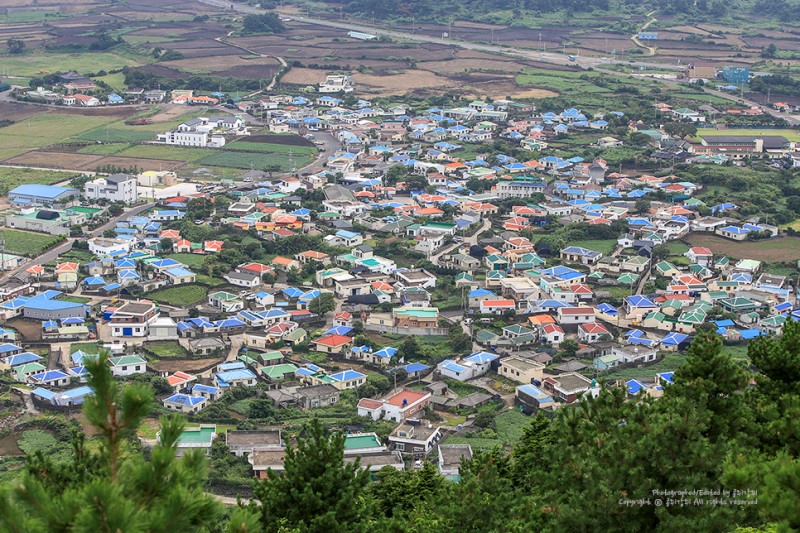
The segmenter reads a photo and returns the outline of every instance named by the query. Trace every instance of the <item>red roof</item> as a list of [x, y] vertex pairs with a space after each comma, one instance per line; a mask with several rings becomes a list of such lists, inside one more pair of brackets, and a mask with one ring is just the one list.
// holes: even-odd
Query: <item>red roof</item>
[[385, 404], [378, 400], [367, 398], [362, 398], [358, 403], [358, 407], [372, 410], [381, 408]]
[[406, 405], [410, 405], [424, 398], [427, 394], [405, 389], [395, 395], [386, 399], [386, 403], [397, 406], [404, 406], [404, 400]]
[[317, 340], [316, 343], [321, 344], [327, 346], [335, 347], [342, 346], [348, 343], [352, 340], [351, 338], [343, 335], [328, 335]]
[[594, 308], [590, 307], [562, 307], [557, 311], [563, 315], [577, 315], [594, 314]]

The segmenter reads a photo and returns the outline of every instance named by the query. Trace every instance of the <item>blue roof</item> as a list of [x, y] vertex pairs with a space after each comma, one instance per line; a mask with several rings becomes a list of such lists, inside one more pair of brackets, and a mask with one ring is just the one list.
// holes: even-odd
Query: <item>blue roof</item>
[[151, 266], [155, 268], [163, 269], [182, 266], [182, 263], [178, 262], [178, 261], [171, 258], [167, 258], [151, 262]]
[[487, 289], [479, 288], [471, 291], [468, 295], [468, 297], [473, 298], [471, 297], [486, 296], [495, 296], [495, 294], [491, 291]]
[[41, 397], [47, 400], [51, 400], [55, 398], [56, 393], [46, 389], [40, 387], [31, 391], [31, 394], [37, 396]]
[[216, 394], [221, 390], [217, 387], [200, 384], [195, 384], [191, 389], [193, 393], [199, 393]]
[[81, 303], [72, 302], [50, 299], [48, 294], [44, 293], [31, 298], [23, 305], [27, 308], [50, 311], [70, 309], [85, 308], [85, 305]]
[[77, 189], [68, 188], [52, 185], [30, 184], [24, 184], [15, 188], [8, 193], [8, 196], [20, 195], [31, 196], [35, 196], [47, 199], [54, 199], [66, 192], [77, 192]]
[[48, 381], [61, 379], [69, 377], [67, 374], [59, 370], [50, 370], [38, 373], [31, 376], [33, 380], [40, 381]]
[[181, 267], [177, 267], [175, 268], [171, 268], [165, 271], [166, 274], [175, 277], [181, 277], [190, 276], [194, 274], [193, 272], [185, 268]]
[[499, 355], [483, 351], [479, 351], [474, 353], [468, 356], [463, 359], [479, 364], [484, 364], [492, 361], [499, 358]]
[[385, 347], [372, 354], [376, 357], [383, 357], [390, 358], [397, 354], [398, 349], [393, 347]]
[[338, 236], [347, 239], [352, 239], [359, 236], [361, 234], [353, 232], [344, 230], [340, 230], [336, 232], [337, 237]]
[[232, 328], [246, 326], [247, 324], [243, 321], [237, 318], [229, 318], [224, 320], [214, 321], [213, 325], [220, 328]]
[[4, 344], [0, 344], [0, 354], [19, 351], [22, 350], [22, 347], [9, 343], [2, 343]]
[[759, 336], [766, 335], [762, 330], [754, 328], [750, 329], [742, 330], [739, 333], [743, 339], [749, 340], [755, 338]]
[[629, 395], [635, 395], [642, 391], [642, 390], [646, 389], [646, 386], [637, 380], [631, 379], [626, 382], [627, 391]]
[[633, 295], [625, 297], [628, 304], [634, 307], [645, 308], [656, 308], [660, 307], [645, 296], [641, 295]]
[[227, 385], [233, 381], [240, 380], [245, 380], [256, 379], [256, 375], [250, 370], [245, 368], [246, 369], [237, 369], [229, 371], [216, 373], [215, 375], [220, 384], [224, 383]]
[[402, 368], [404, 368], [408, 374], [420, 373], [428, 370], [430, 367], [426, 365], [419, 363], [411, 363]]
[[441, 362], [439, 366], [444, 370], [449, 370], [447, 371], [453, 372], [457, 374], [464, 372], [467, 368], [456, 363], [452, 360], [448, 359]]
[[62, 319], [61, 322], [62, 325], [78, 325], [86, 323], [84, 318], [76, 317], [67, 317], [69, 318]]
[[670, 333], [662, 339], [661, 344], [667, 346], [676, 346], [685, 341], [688, 337], [686, 334], [675, 332]]
[[8, 366], [12, 367], [33, 362], [38, 361], [42, 359], [42, 357], [38, 355], [31, 352], [24, 352], [22, 353], [5, 357], [1, 360]]
[[365, 375], [361, 373], [354, 370], [349, 369], [347, 370], [330, 375], [330, 378], [336, 381], [342, 382], [366, 377]]
[[105, 285], [106, 283], [102, 276], [93, 276], [87, 278], [83, 280], [83, 284], [88, 285]]
[[220, 371], [228, 371], [241, 368], [245, 368], [246, 366], [244, 362], [238, 361], [222, 363], [219, 366]]
[[292, 287], [288, 287], [281, 290], [281, 292], [289, 298], [298, 298], [303, 295], [304, 291], [298, 288]]
[[92, 388], [88, 386], [82, 386], [70, 389], [63, 392], [62, 395], [68, 398], [75, 398], [89, 395], [94, 393]]
[[336, 326], [329, 329], [322, 334], [327, 335], [341, 335], [345, 336], [353, 330], [353, 328], [345, 326]]
[[199, 396], [191, 396], [184, 394], [176, 393], [164, 400], [166, 402], [184, 404], [182, 405], [192, 406], [200, 404], [207, 400], [205, 397]]
[[674, 381], [674, 372], [661, 372], [663, 373], [658, 373], [657, 376], [661, 378], [662, 381], [666, 381], [667, 383], [672, 384]]
[[517, 390], [520, 391], [529, 396], [536, 399], [540, 403], [547, 403], [555, 401], [550, 396], [539, 388], [531, 384], [525, 384], [517, 387]]
[[616, 308], [610, 304], [606, 303], [602, 303], [597, 306], [598, 310], [606, 314], [612, 315], [616, 315], [618, 312]]

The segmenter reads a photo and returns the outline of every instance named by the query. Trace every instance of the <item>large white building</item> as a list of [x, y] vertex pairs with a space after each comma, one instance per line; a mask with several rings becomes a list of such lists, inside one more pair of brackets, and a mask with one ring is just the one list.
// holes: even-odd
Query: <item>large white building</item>
[[162, 134], [158, 134], [158, 141], [171, 145], [209, 148], [218, 148], [225, 145], [225, 138], [221, 135], [213, 135], [205, 131], [184, 131], [174, 130]]
[[353, 91], [354, 89], [351, 76], [345, 75], [327, 75], [325, 81], [319, 83], [319, 93], [336, 93], [340, 92], [349, 93]]
[[136, 176], [125, 174], [116, 174], [102, 178], [98, 178], [94, 180], [86, 182], [84, 186], [84, 197], [95, 200], [105, 198], [111, 201], [119, 201], [129, 205], [138, 202], [138, 184]]

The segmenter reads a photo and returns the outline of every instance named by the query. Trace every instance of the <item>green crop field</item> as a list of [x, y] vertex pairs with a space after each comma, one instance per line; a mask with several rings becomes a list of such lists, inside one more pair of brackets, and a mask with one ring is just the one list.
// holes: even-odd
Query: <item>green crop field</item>
[[163, 145], [136, 145], [119, 152], [117, 156], [136, 157], [158, 159], [167, 159], [183, 161], [196, 161], [209, 155], [212, 151], [211, 149], [197, 148], [192, 148]]
[[146, 349], [154, 353], [159, 359], [180, 358], [185, 358], [188, 356], [187, 352], [179, 342], [175, 340], [168, 340], [164, 341], [148, 342], [144, 345]]
[[6, 252], [30, 257], [34, 257], [38, 255], [45, 249], [60, 241], [56, 236], [49, 235], [10, 229], [0, 229], [0, 236], [5, 242], [4, 248]]
[[0, 167], [0, 195], [7, 194], [8, 191], [20, 185], [33, 183], [50, 185], [71, 179], [76, 174], [72, 172], [63, 172], [43, 170]]
[[[591, 78], [595, 78], [599, 75], [594, 72], [550, 71], [546, 70], [525, 68], [515, 79], [516, 83], [521, 86], [527, 86], [553, 90], [558, 92], [601, 93], [609, 92], [609, 89], [595, 85], [591, 82]], [[589, 79], [581, 79], [585, 77]]]
[[255, 168], [256, 169], [265, 168], [272, 165], [278, 165], [282, 171], [287, 171], [292, 168], [299, 168], [308, 164], [313, 161], [313, 157], [307, 154], [302, 154], [292, 155], [291, 162], [288, 153], [280, 153], [270, 154], [254, 152], [234, 152], [218, 151], [194, 162], [204, 166], [214, 166], [245, 169]]
[[78, 72], [96, 72], [100, 70], [118, 69], [124, 66], [138, 66], [144, 64], [143, 60], [113, 52], [81, 53], [51, 53], [34, 53], [15, 56], [4, 56], [3, 61], [4, 68], [8, 69], [9, 75], [24, 77], [42, 76], [42, 71], [53, 73], [74, 70]]
[[131, 145], [124, 143], [113, 143], [107, 144], [96, 144], [88, 145], [78, 150], [78, 153], [96, 155], [113, 155], [129, 147]]
[[306, 154], [311, 155], [317, 152], [316, 147], [306, 146], [300, 146], [272, 143], [266, 143], [243, 141], [236, 141], [225, 146], [227, 150], [239, 151], [258, 152], [272, 154], [276, 153], [285, 154], [291, 153], [295, 155], [301, 155]]
[[147, 295], [148, 298], [158, 302], [179, 307], [184, 307], [191, 306], [205, 300], [208, 291], [203, 287], [198, 285], [181, 285], [158, 290]]
[[0, 158], [4, 159], [30, 150], [44, 147], [76, 138], [86, 131], [99, 127], [107, 121], [106, 117], [90, 116], [80, 116], [52, 113], [44, 113], [0, 129]]
[[114, 123], [113, 125], [105, 126], [88, 131], [78, 137], [83, 140], [99, 141], [105, 143], [126, 143], [155, 140], [156, 138], [154, 133], [149, 131], [137, 130], [132, 126], [126, 127], [129, 129], [123, 129], [124, 123]]

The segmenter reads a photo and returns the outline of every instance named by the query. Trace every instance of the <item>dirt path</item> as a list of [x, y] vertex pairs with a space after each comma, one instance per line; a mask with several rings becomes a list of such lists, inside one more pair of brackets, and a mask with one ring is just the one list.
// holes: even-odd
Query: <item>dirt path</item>
[[656, 12], [654, 10], [646, 15], [652, 18], [639, 28], [636, 34], [631, 37], [631, 40], [639, 47], [647, 50], [647, 56], [654, 56], [656, 52], [655, 47], [651, 47], [641, 42], [638, 38], [638, 34], [643, 32], [653, 23], [658, 20], [652, 15]]

